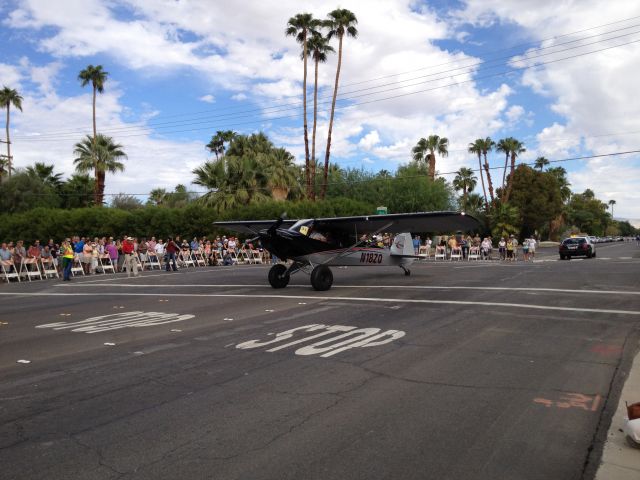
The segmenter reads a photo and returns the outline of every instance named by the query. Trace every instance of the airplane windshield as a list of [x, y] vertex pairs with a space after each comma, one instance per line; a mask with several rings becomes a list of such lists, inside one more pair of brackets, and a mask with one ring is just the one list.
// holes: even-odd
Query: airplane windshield
[[297, 221], [293, 226], [291, 226], [288, 230], [293, 231], [301, 233], [304, 235], [308, 235], [308, 234], [312, 227], [314, 222], [312, 219], [305, 219]]

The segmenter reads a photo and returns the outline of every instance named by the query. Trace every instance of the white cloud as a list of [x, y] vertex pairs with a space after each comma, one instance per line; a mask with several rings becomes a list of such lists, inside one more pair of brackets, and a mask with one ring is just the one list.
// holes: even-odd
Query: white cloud
[[379, 134], [376, 130], [372, 130], [363, 137], [361, 139], [358, 143], [358, 146], [364, 150], [368, 151], [372, 149], [376, 145], [380, 143], [380, 138]]
[[512, 124], [517, 123], [523, 115], [524, 115], [525, 111], [523, 107], [519, 105], [514, 105], [505, 111], [505, 115], [508, 121]]
[[214, 95], [208, 94], [200, 97], [199, 96], [199, 100], [204, 102], [207, 103], [213, 103], [215, 102], [215, 98]]
[[231, 99], [238, 101], [243, 101], [247, 99], [249, 97], [245, 94], [243, 93], [239, 93], [231, 96]]

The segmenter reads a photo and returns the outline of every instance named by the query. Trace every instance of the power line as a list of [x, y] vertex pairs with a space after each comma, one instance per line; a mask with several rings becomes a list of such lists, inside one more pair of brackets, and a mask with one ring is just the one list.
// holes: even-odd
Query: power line
[[[352, 104], [344, 106], [337, 106], [336, 109], [345, 109], [378, 102], [424, 93], [438, 89], [445, 88], [462, 84], [509, 74], [512, 71], [505, 71], [460, 81], [427, 89], [390, 96]], [[533, 65], [517, 66], [513, 66], [512, 70], [521, 70], [550, 64], [585, 56], [620, 47], [640, 42], [640, 40], [634, 40], [628, 42], [598, 49], [544, 62], [540, 62]], [[385, 93], [399, 90], [462, 75], [467, 75], [471, 72], [464, 72], [445, 77], [398, 87], [394, 87], [370, 93], [365, 93], [340, 99], [343, 101]], [[234, 126], [241, 126], [269, 121], [297, 118], [301, 116], [300, 112], [295, 114], [261, 119], [256, 121], [242, 122], [234, 124], [224, 124], [226, 128]], [[181, 133], [205, 130], [209, 130], [216, 127], [209, 125], [206, 127], [167, 131], [161, 133]], [[120, 135], [120, 138], [143, 136], [153, 133], [151, 127], [139, 129], [142, 133], [136, 133], [125, 135]], [[37, 137], [30, 137], [28, 141], [57, 141], [68, 140], [68, 138], [61, 139], [57, 138], [52, 140], [47, 138]], [[191, 122], [191, 124], [209, 123], [204, 121], [198, 122]], [[571, 50], [580, 47], [573, 47], [565, 50]], [[516, 60], [522, 62], [525, 60]]]
[[[479, 62], [417, 77], [344, 92], [339, 95], [341, 101], [362, 96], [363, 95], [347, 96], [355, 93], [377, 89], [392, 85], [404, 83], [437, 75], [442, 75], [464, 69], [468, 69], [456, 75], [447, 75], [447, 77], [464, 75], [474, 73], [476, 67], [480, 67], [477, 71], [481, 71], [483, 64], [485, 70], [521, 61], [528, 61], [545, 56], [585, 47], [599, 43], [613, 40], [635, 34], [640, 32], [636, 31], [608, 38], [602, 38], [593, 42], [539, 55], [531, 56], [532, 52], [556, 48], [561, 46], [583, 41], [590, 38], [598, 37], [640, 26], [636, 24], [618, 29], [558, 44], [538, 48], [524, 53], [524, 59], [514, 59], [509, 56]], [[211, 115], [198, 120], [193, 119], [151, 123], [143, 126], [131, 125], [104, 129], [102, 133], [119, 132], [125, 132], [131, 130], [148, 131], [154, 128], [158, 129], [173, 128], [168, 126], [186, 126], [207, 123], [211, 119], [230, 117], [230, 119], [254, 117], [253, 113], [260, 112], [267, 115], [299, 108], [303, 104], [299, 100], [291, 103], [286, 103], [269, 107], [243, 110], [238, 112], [226, 113]], [[18, 135], [13, 137], [32, 140], [45, 140], [49, 137], [57, 137], [87, 133], [86, 129], [80, 130], [70, 130], [46, 133], [38, 136], [26, 135]], [[511, 58], [506, 63], [489, 66], [491, 63], [506, 58]], [[428, 82], [420, 82], [416, 84], [402, 85], [398, 88], [405, 88]], [[320, 98], [331, 98], [330, 94], [320, 96]], [[446, 64], [458, 63], [461, 61], [453, 61]], [[320, 102], [322, 106], [330, 102]], [[374, 80], [368, 80], [360, 83], [367, 83]], [[437, 78], [432, 81], [442, 80], [442, 78]], [[372, 95], [381, 92], [371, 92]], [[571, 34], [567, 34], [555, 38], [557, 38]], [[244, 113], [248, 115], [240, 115]]]

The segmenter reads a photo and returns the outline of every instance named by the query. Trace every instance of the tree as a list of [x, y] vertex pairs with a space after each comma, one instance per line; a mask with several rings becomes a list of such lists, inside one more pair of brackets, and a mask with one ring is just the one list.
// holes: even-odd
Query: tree
[[90, 83], [91, 83], [93, 92], [92, 102], [93, 112], [93, 139], [97, 141], [96, 115], [96, 93], [103, 93], [105, 83], [109, 74], [105, 71], [101, 65], [94, 66], [90, 64], [83, 70], [79, 74], [77, 79], [81, 81], [81, 86], [84, 87]]
[[154, 206], [162, 206], [166, 202], [168, 197], [168, 193], [166, 189], [162, 188], [156, 188], [151, 190], [147, 201], [147, 205]]
[[[78, 78], [79, 79], [83, 88], [91, 82], [92, 88], [92, 110], [93, 132], [93, 149], [94, 153], [97, 152], [97, 144], [98, 140], [97, 136], [96, 117], [96, 93], [103, 93], [104, 89], [104, 85], [108, 76], [108, 72], [104, 71], [101, 65], [94, 66], [91, 64], [79, 72]], [[96, 179], [95, 190], [96, 204], [98, 205], [102, 205], [102, 198], [98, 199], [100, 195], [98, 190], [99, 186], [98, 178], [99, 176], [99, 172], [97, 168], [99, 163], [95, 157], [94, 160], [94, 164], [95, 168], [94, 172], [94, 176]]]
[[41, 162], [37, 162], [32, 166], [28, 166], [25, 171], [29, 175], [40, 180], [57, 190], [61, 188], [63, 184], [62, 175], [61, 173], [54, 174], [54, 165], [47, 165]]
[[[501, 201], [506, 204], [509, 200], [512, 186], [512, 181], [511, 179], [515, 170], [515, 161], [518, 155], [525, 152], [524, 144], [518, 140], [512, 137], [508, 137], [508, 138], [500, 140], [497, 145], [496, 150], [505, 153], [505, 165], [503, 174], [502, 193]], [[507, 172], [509, 158], [511, 159], [510, 174], [508, 178], [506, 178], [506, 170]]]
[[550, 163], [548, 159], [543, 156], [539, 156], [535, 161], [535, 168], [541, 170], [539, 171], [543, 171], [545, 167], [549, 165]]
[[317, 32], [309, 39], [308, 46], [315, 64], [314, 85], [314, 99], [313, 116], [312, 139], [312, 146], [310, 162], [308, 168], [310, 168], [311, 188], [311, 198], [315, 201], [315, 187], [316, 169], [317, 163], [315, 154], [316, 140], [317, 116], [318, 71], [319, 69], [319, 63], [326, 63], [328, 53], [335, 52], [335, 49], [329, 45], [329, 39], [323, 36], [320, 32]]
[[567, 171], [562, 167], [555, 167], [547, 169], [545, 173], [554, 177], [555, 178], [560, 190], [560, 193], [563, 203], [566, 203], [570, 198], [572, 193], [570, 189], [571, 184], [568, 181], [566, 177]]
[[492, 210], [491, 219], [492, 229], [491, 229], [493, 238], [509, 237], [509, 235], [518, 233], [519, 213], [517, 208], [511, 205], [498, 202], [495, 209]]
[[449, 142], [447, 138], [436, 135], [430, 135], [427, 139], [421, 138], [412, 150], [414, 160], [428, 163], [428, 175], [431, 180], [435, 180], [436, 162], [436, 158], [435, 154], [437, 153], [444, 157], [448, 156], [448, 146]]
[[92, 206], [95, 198], [95, 180], [88, 175], [74, 174], [61, 186], [62, 207], [66, 209], [81, 208]]
[[562, 213], [563, 205], [559, 186], [554, 176], [536, 170], [526, 165], [519, 165], [512, 176], [513, 189], [510, 204], [518, 209], [519, 215], [520, 234], [524, 237], [528, 237], [536, 232], [540, 233], [547, 228], [552, 220]]
[[494, 203], [494, 191], [490, 169], [487, 157], [488, 152], [492, 151], [495, 146], [495, 142], [489, 137], [487, 137], [483, 140], [481, 140], [482, 153], [484, 158], [484, 166], [487, 179], [488, 187], [492, 204]]
[[[7, 161], [7, 166], [8, 176], [11, 177], [13, 168], [12, 165], [13, 163], [11, 153], [10, 128], [10, 106], [12, 105], [18, 110], [22, 111], [22, 103], [23, 97], [19, 95], [18, 91], [16, 89], [12, 89], [4, 85], [2, 90], [0, 90], [0, 105], [6, 107], [6, 127]], [[1, 174], [4, 169], [0, 169]]]
[[95, 171], [95, 187], [94, 202], [99, 206], [103, 204], [106, 172], [115, 173], [119, 171], [124, 171], [124, 164], [119, 161], [128, 157], [123, 150], [122, 145], [114, 143], [113, 138], [100, 134], [99, 133], [95, 140], [88, 135], [84, 140], [76, 144], [74, 150], [76, 170], [80, 173]]
[[610, 206], [611, 212], [611, 216], [613, 220], [614, 217], [614, 208], [613, 208], [616, 203], [617, 203], [616, 200], [610, 199], [612, 200], [609, 200], [608, 205]]
[[206, 146], [209, 151], [215, 155], [217, 160], [220, 156], [224, 155], [226, 147], [237, 135], [234, 131], [229, 130], [223, 131], [218, 130]]
[[299, 167], [295, 166], [293, 154], [282, 148], [278, 148], [258, 160], [263, 166], [266, 176], [266, 180], [272, 196], [276, 200], [283, 201], [287, 199], [292, 190], [297, 194], [299, 193], [299, 188], [297, 188], [297, 179], [299, 176]]
[[586, 189], [582, 194], [573, 194], [567, 206], [566, 213], [568, 224], [576, 227], [578, 231], [592, 235], [600, 236], [605, 234], [605, 228], [609, 218], [607, 211], [607, 205], [596, 198], [592, 190]]
[[488, 211], [488, 202], [483, 173], [482, 172], [481, 155], [483, 151], [484, 143], [483, 139], [475, 139], [475, 142], [469, 144], [468, 148], [468, 152], [472, 154], [476, 154], [478, 158], [479, 170], [482, 187], [484, 196], [485, 204]]
[[10, 213], [15, 213], [33, 209], [39, 207], [51, 207], [55, 208], [60, 206], [60, 197], [53, 187], [46, 184], [39, 178], [33, 176], [22, 170], [18, 170], [12, 177], [7, 179], [0, 184], [0, 211]]
[[123, 193], [119, 193], [113, 197], [111, 203], [111, 207], [123, 210], [134, 210], [138, 209], [143, 208], [143, 204], [139, 199], [134, 196]]
[[310, 160], [308, 134], [307, 117], [307, 68], [308, 46], [308, 39], [316, 33], [321, 24], [320, 20], [314, 19], [312, 14], [308, 13], [301, 13], [289, 19], [285, 33], [288, 36], [294, 36], [298, 43], [302, 44], [303, 74], [303, 120], [304, 136], [306, 180], [306, 191], [307, 197], [311, 197], [311, 176], [309, 172], [309, 164]]
[[332, 102], [325, 156], [323, 180], [321, 198], [324, 199], [326, 193], [330, 154], [331, 140], [337, 94], [338, 90], [343, 50], [343, 40], [345, 35], [352, 38], [356, 38], [358, 34], [356, 27], [357, 21], [356, 15], [346, 9], [336, 9], [328, 14], [328, 18], [324, 24], [329, 30], [327, 37], [330, 41], [333, 37], [338, 37], [338, 58]]
[[467, 199], [468, 193], [476, 187], [477, 183], [477, 177], [473, 175], [473, 170], [468, 168], [462, 167], [456, 172], [456, 176], [453, 181], [453, 187], [457, 190], [462, 190], [462, 207], [466, 212], [467, 206]]

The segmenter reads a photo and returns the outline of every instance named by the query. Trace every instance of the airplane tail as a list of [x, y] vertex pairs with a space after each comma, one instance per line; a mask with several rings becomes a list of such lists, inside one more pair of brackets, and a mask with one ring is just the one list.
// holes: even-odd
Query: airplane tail
[[413, 245], [413, 241], [410, 233], [399, 233], [394, 239], [390, 249], [391, 256], [411, 257], [415, 257], [415, 253]]

